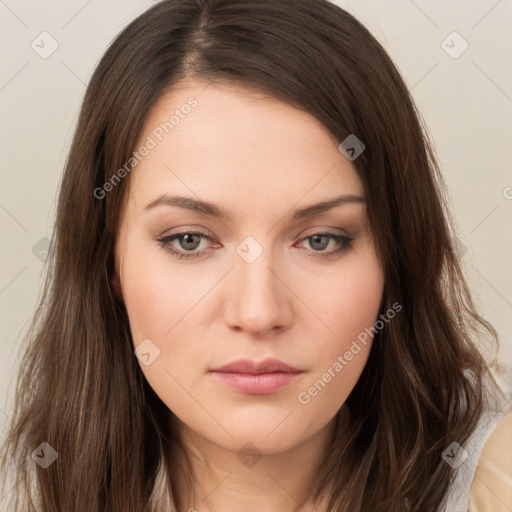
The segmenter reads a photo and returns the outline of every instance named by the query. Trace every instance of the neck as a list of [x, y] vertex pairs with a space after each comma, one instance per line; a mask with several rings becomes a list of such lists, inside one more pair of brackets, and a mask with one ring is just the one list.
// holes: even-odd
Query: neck
[[[328, 511], [326, 497], [315, 503], [313, 497], [316, 476], [331, 447], [339, 416], [335, 416], [328, 424], [309, 438], [285, 452], [263, 454], [251, 450], [249, 445], [246, 449], [236, 452], [225, 448], [199, 435], [178, 420], [178, 430], [183, 451], [178, 452], [179, 463], [177, 467], [189, 468], [187, 476], [185, 471], [177, 471], [174, 477], [176, 484], [174, 488], [175, 499], [179, 512], [237, 512], [242, 509], [246, 512], [254, 512], [264, 510], [268, 512], [294, 512], [305, 509], [320, 512]], [[340, 419], [344, 425], [347, 419], [344, 413]]]

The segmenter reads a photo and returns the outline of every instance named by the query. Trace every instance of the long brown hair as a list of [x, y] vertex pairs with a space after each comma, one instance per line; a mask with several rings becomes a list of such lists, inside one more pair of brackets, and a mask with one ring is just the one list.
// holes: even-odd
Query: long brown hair
[[[134, 354], [126, 309], [113, 290], [114, 245], [130, 173], [99, 200], [97, 192], [132, 156], [140, 130], [152, 104], [184, 78], [240, 85], [282, 100], [317, 117], [341, 142], [353, 133], [364, 143], [366, 150], [353, 162], [364, 186], [370, 223], [385, 274], [382, 312], [399, 302], [404, 310], [376, 334], [367, 365], [346, 403], [350, 411], [349, 437], [335, 437], [328, 459], [320, 468], [314, 494], [328, 493], [331, 512], [438, 511], [445, 501], [453, 471], [440, 455], [454, 439], [462, 446], [475, 428], [487, 399], [483, 382], [489, 368], [474, 344], [475, 337], [486, 334], [497, 342], [497, 332], [476, 312], [459, 264], [444, 186], [428, 134], [400, 73], [376, 39], [349, 13], [325, 0], [168, 0], [158, 3], [129, 24], [111, 44], [94, 73], [87, 90], [64, 173], [44, 288], [27, 338], [17, 383], [13, 422], [2, 451], [1, 467], [13, 477], [10, 511], [162, 512], [176, 509], [170, 490], [176, 469], [169, 448], [176, 435], [172, 414], [147, 384]], [[47, 442], [59, 455], [46, 469], [33, 461], [33, 451]]]

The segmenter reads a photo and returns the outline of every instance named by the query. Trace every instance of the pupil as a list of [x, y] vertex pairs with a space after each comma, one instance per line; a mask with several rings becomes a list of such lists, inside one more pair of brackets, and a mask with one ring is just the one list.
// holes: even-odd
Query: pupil
[[186, 235], [184, 235], [185, 243], [185, 248], [192, 249], [196, 248], [195, 247], [191, 247], [186, 244], [190, 244], [189, 243], [193, 245], [195, 244], [189, 239], [192, 239], [197, 236], [196, 235], [188, 234]]
[[[314, 235], [312, 238], [313, 243], [312, 244], [313, 248], [320, 249], [325, 249], [325, 244], [322, 244], [321, 241], [322, 237], [324, 239], [328, 238], [324, 235]], [[315, 245], [317, 242], [321, 244], [319, 245], [322, 247], [315, 247]], [[320, 238], [320, 243], [319, 241]]]

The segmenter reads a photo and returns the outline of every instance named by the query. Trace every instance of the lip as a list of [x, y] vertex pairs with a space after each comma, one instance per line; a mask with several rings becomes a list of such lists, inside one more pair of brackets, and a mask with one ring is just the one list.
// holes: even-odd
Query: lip
[[223, 366], [211, 369], [212, 372], [232, 373], [255, 374], [271, 373], [275, 372], [290, 373], [299, 373], [301, 370], [291, 366], [277, 359], [269, 358], [259, 362], [246, 359], [240, 359]]
[[210, 370], [214, 377], [230, 387], [249, 394], [266, 394], [274, 392], [284, 387], [289, 384], [304, 372], [279, 360], [270, 358], [259, 362], [246, 359], [241, 359], [220, 367]]

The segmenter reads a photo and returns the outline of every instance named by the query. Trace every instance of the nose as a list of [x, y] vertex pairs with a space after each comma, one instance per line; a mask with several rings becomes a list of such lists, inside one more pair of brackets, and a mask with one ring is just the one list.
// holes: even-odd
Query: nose
[[245, 331], [254, 335], [265, 336], [272, 330], [282, 330], [290, 325], [293, 317], [292, 304], [293, 293], [286, 285], [287, 279], [269, 252], [264, 251], [255, 261], [249, 263], [237, 256], [234, 265], [229, 282], [225, 284], [228, 288], [228, 305], [225, 312], [225, 322], [232, 328]]

